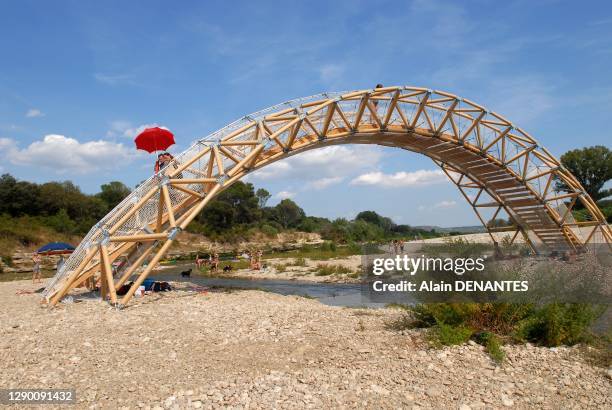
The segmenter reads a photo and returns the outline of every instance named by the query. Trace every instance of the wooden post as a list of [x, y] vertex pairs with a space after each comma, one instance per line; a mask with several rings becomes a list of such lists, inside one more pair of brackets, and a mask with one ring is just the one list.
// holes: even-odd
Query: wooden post
[[100, 244], [100, 251], [102, 263], [102, 276], [101, 281], [103, 284], [106, 283], [106, 290], [109, 292], [112, 305], [117, 303], [117, 297], [114, 282], [112, 268], [109, 259], [107, 246], [104, 244]]
[[161, 188], [162, 193], [166, 207], [169, 222], [171, 227], [175, 227], [176, 223], [174, 215], [173, 208], [169, 194], [168, 189], [166, 185], [163, 185]]
[[[107, 281], [105, 277], [105, 273], [102, 271], [100, 271], [100, 277], [99, 275], [100, 285], [100, 296], [102, 301], [106, 301], [107, 297], [108, 297], [108, 286]], [[94, 282], [95, 280], [95, 274], [94, 276]]]

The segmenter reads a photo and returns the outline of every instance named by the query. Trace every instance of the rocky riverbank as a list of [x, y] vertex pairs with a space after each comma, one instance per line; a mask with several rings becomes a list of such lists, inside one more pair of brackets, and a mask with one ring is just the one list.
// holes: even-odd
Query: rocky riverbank
[[370, 310], [329, 307], [309, 299], [254, 291], [198, 292], [184, 287], [176, 291], [137, 299], [124, 310], [118, 311], [94, 300], [65, 304], [51, 310], [40, 305], [40, 295], [22, 292], [35, 290], [29, 282], [0, 282], [0, 350], [4, 358], [0, 363], [0, 378], [4, 387], [76, 388], [78, 408], [217, 408], [231, 406], [238, 408], [462, 408], [610, 408], [612, 404], [610, 370], [590, 365], [576, 348], [506, 347], [508, 360], [500, 366], [495, 365], [480, 346], [471, 344], [438, 350], [430, 349], [422, 331], [397, 332], [386, 327], [401, 314], [395, 309]]

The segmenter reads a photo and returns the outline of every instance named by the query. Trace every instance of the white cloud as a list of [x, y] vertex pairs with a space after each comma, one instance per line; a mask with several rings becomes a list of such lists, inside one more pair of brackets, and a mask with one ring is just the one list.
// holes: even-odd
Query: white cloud
[[453, 200], [444, 200], [439, 202], [434, 205], [434, 208], [451, 208], [457, 205], [457, 202]]
[[16, 142], [11, 139], [7, 138], [0, 138], [0, 151], [6, 150], [10, 148], [14, 147], [15, 143]]
[[308, 183], [314, 184], [318, 180], [329, 178], [344, 178], [366, 170], [376, 169], [382, 156], [381, 147], [369, 146], [336, 146], [327, 147], [314, 149], [291, 157], [269, 165], [253, 173], [252, 178], [256, 180], [269, 180], [285, 178], [296, 178]]
[[342, 177], [323, 177], [325, 178], [318, 179], [307, 184], [307, 188], [308, 187], [315, 189], [323, 189], [329, 186], [342, 182], [345, 179]]
[[6, 138], [0, 139], [0, 150], [7, 161], [16, 165], [38, 167], [54, 170], [57, 174], [70, 173], [84, 174], [109, 169], [114, 169], [133, 160], [137, 154], [122, 144], [101, 140], [81, 143], [76, 139], [59, 135], [52, 134], [45, 136], [42, 141], [35, 141], [25, 148], [19, 148], [16, 142]]
[[280, 200], [294, 198], [296, 194], [295, 192], [287, 191], [281, 191], [274, 195], [274, 197]]
[[256, 171], [248, 176], [255, 179], [266, 180], [278, 178], [281, 178], [286, 175], [291, 170], [291, 166], [286, 160], [273, 163], [262, 168]]
[[132, 124], [128, 121], [122, 120], [114, 120], [109, 123], [109, 129], [107, 132], [107, 137], [126, 136], [126, 132], [132, 128]]
[[418, 186], [430, 185], [447, 181], [447, 176], [440, 170], [419, 170], [412, 172], [405, 172], [403, 171], [392, 174], [386, 174], [380, 171], [363, 174], [355, 178], [351, 181], [351, 185], [376, 185], [387, 188], [399, 187]]
[[39, 109], [33, 108], [31, 109], [29, 109], [25, 115], [27, 118], [31, 118], [42, 117], [46, 115], [41, 111]]

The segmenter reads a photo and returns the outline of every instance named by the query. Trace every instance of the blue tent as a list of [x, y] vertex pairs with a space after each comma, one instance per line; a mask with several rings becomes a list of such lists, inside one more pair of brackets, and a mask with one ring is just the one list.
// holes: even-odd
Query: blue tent
[[66, 243], [58, 242], [53, 242], [45, 245], [37, 250], [37, 253], [42, 254], [50, 255], [57, 254], [65, 254], [72, 253], [76, 248], [71, 245]]

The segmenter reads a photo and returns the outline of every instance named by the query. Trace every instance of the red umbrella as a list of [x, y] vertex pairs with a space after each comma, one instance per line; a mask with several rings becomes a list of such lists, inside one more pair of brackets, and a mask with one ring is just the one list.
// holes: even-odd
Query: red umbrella
[[141, 149], [151, 153], [160, 150], [164, 151], [171, 145], [175, 144], [174, 135], [169, 130], [158, 127], [151, 127], [153, 128], [148, 128], [141, 132], [135, 139], [137, 149]]

